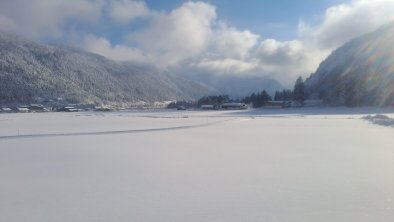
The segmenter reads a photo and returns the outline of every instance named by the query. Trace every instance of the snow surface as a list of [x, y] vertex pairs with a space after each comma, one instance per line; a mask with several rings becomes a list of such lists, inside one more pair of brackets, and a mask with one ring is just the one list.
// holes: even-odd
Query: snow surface
[[394, 222], [394, 127], [374, 124], [362, 118], [368, 115], [383, 114], [392, 118], [394, 113], [393, 109], [354, 109], [340, 108], [314, 109], [228, 111], [224, 112], [177, 111], [143, 111], [104, 113], [53, 113], [31, 114], [0, 114], [0, 221], [15, 222], [42, 222], [71, 221], [76, 222], [99, 221], [161, 221], [165, 222], [190, 221], [228, 221], [331, 222], [368, 221]]

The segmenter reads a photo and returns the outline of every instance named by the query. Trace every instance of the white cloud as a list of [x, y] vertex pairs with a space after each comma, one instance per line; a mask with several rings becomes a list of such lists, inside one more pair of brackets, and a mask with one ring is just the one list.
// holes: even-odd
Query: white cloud
[[334, 6], [327, 9], [322, 22], [315, 27], [304, 22], [300, 22], [300, 35], [306, 38], [310, 42], [323, 49], [331, 50], [345, 43], [353, 38], [375, 30], [380, 26], [394, 19], [394, 1], [390, 0], [353, 0], [351, 3]]
[[194, 69], [198, 72], [202, 71], [220, 75], [264, 75], [278, 80], [287, 85], [291, 85], [296, 77], [300, 75], [306, 76], [315, 71], [321, 61], [333, 50], [353, 38], [373, 30], [393, 18], [394, 2], [390, 0], [355, 0], [347, 4], [342, 4], [328, 8], [320, 23], [316, 25], [311, 25], [305, 22], [300, 22], [299, 27], [300, 38], [288, 41], [280, 41], [273, 39], [265, 39], [249, 30], [240, 30], [225, 23], [218, 18], [215, 7], [210, 4], [202, 2], [187, 2], [168, 13], [163, 12], [152, 15], [150, 23], [145, 27], [130, 34], [128, 38], [139, 49], [148, 55], [148, 63], [162, 67], [186, 67]]
[[251, 72], [257, 68], [258, 64], [255, 60], [255, 62], [238, 60], [238, 59], [225, 58], [223, 59], [205, 59], [195, 64], [195, 67], [207, 71], [212, 72], [219, 75], [232, 75], [247, 74]]
[[14, 33], [34, 38], [41, 37], [60, 37], [64, 33], [64, 29], [67, 22], [72, 21], [85, 22], [90, 23], [98, 21], [101, 15], [101, 11], [104, 3], [102, 0], [66, 0], [68, 1], [60, 0], [2, 0], [0, 10], [0, 30]]
[[0, 31], [8, 31], [13, 29], [17, 26], [14, 21], [10, 18], [4, 15], [0, 14]]
[[248, 30], [240, 31], [232, 27], [227, 27], [226, 25], [222, 25], [222, 27], [214, 32], [212, 46], [216, 52], [214, 52], [222, 56], [225, 55], [225, 57], [239, 59], [244, 59], [248, 57], [251, 51], [256, 45], [258, 41], [259, 36], [255, 34]]
[[131, 61], [141, 63], [147, 63], [147, 58], [139, 49], [130, 47], [123, 45], [118, 45], [112, 46], [109, 40], [103, 37], [97, 37], [90, 35], [86, 36], [82, 45], [83, 48], [88, 51], [99, 54], [104, 55], [109, 58], [118, 61]]
[[144, 1], [126, 0], [116, 0], [118, 1], [113, 1], [111, 2], [110, 11], [109, 13], [110, 17], [114, 22], [121, 23], [126, 24], [124, 23], [129, 23], [138, 18], [143, 17], [149, 16], [151, 13]]
[[257, 55], [261, 62], [274, 65], [289, 65], [302, 62], [305, 60], [306, 54], [306, 49], [304, 45], [301, 41], [293, 40], [295, 41], [281, 42], [274, 39], [266, 39], [261, 42], [259, 47], [257, 51]]
[[281, 42], [274, 39], [264, 39], [260, 44], [256, 52], [256, 56], [259, 60], [259, 64], [261, 71], [280, 81], [285, 84], [291, 84], [294, 79], [299, 75], [309, 71], [308, 69], [310, 69], [309, 64], [311, 61], [311, 57], [309, 49], [305, 46], [303, 42], [297, 40], [291, 41], [287, 41]]
[[154, 63], [161, 66], [171, 66], [176, 65], [185, 60], [199, 55], [206, 47], [212, 31], [211, 25], [216, 18], [216, 13], [215, 9], [212, 5], [201, 2], [187, 2], [167, 14], [163, 13], [156, 14], [149, 25], [141, 30], [136, 31], [130, 34], [129, 37], [130, 41], [137, 44], [145, 51], [156, 56], [157, 58]]

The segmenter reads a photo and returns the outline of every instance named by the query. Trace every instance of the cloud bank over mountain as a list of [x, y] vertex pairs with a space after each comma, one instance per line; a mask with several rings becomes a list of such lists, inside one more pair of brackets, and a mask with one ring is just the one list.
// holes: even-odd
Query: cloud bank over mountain
[[320, 62], [333, 50], [353, 38], [371, 31], [393, 19], [394, 1], [388, 0], [355, 0], [328, 8], [316, 21], [306, 21], [301, 18], [298, 27], [298, 37], [294, 39], [280, 40], [254, 33], [253, 30], [241, 30], [220, 17], [215, 6], [204, 1], [188, 1], [169, 11], [158, 11], [149, 7], [145, 1], [122, 0], [4, 0], [0, 4], [0, 30], [42, 40], [61, 40], [118, 61], [128, 61], [137, 64], [146, 65], [189, 73], [210, 73], [214, 75], [250, 76], [257, 75], [275, 79], [286, 85], [291, 85], [298, 75], [306, 76], [315, 71]]

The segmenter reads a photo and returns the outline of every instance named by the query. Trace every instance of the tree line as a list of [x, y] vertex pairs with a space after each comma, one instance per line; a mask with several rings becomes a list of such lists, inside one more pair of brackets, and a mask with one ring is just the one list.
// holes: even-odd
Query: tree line
[[293, 90], [285, 89], [281, 91], [276, 91], [273, 99], [264, 89], [262, 92], [258, 93], [254, 93], [242, 99], [241, 101], [247, 104], [251, 104], [256, 108], [262, 107], [264, 106], [269, 102], [273, 100], [276, 101], [295, 101], [302, 105], [303, 105], [306, 98], [306, 94], [304, 81], [302, 77], [298, 77], [294, 85], [294, 86]]
[[281, 91], [276, 91], [273, 99], [266, 90], [256, 93], [252, 93], [252, 94], [241, 99], [235, 100], [232, 99], [227, 95], [206, 96], [201, 98], [196, 101], [186, 102], [188, 101], [181, 101], [170, 103], [167, 108], [176, 108], [182, 106], [186, 108], [201, 107], [201, 105], [220, 105], [224, 103], [233, 102], [240, 102], [251, 105], [256, 108], [264, 107], [268, 102], [273, 101], [295, 101], [302, 105], [303, 105], [306, 95], [304, 81], [302, 77], [298, 77], [294, 85], [293, 90], [285, 89]]

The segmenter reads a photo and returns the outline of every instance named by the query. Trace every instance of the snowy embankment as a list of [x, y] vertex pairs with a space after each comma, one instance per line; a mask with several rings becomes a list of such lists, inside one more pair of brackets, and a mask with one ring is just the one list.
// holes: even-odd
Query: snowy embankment
[[[255, 110], [220, 112], [138, 112], [61, 114], [57, 113], [35, 114], [10, 114], [0, 115], [0, 160], [0, 221], [28, 221], [32, 222], [73, 221], [77, 222], [94, 221], [227, 221], [340, 222], [350, 221], [365, 222], [373, 221], [392, 222], [394, 215], [394, 128], [369, 123], [360, 117], [378, 113], [393, 117], [393, 110], [350, 110], [342, 109]], [[94, 135], [80, 135], [8, 138], [3, 136], [15, 135], [18, 128], [21, 134], [79, 133], [88, 132], [109, 132], [125, 130], [160, 129], [184, 126], [197, 126], [177, 129]]]
[[394, 119], [389, 117], [390, 116], [379, 114], [375, 115], [369, 115], [364, 117], [364, 119], [369, 121], [375, 124], [386, 126], [390, 126], [394, 127]]

